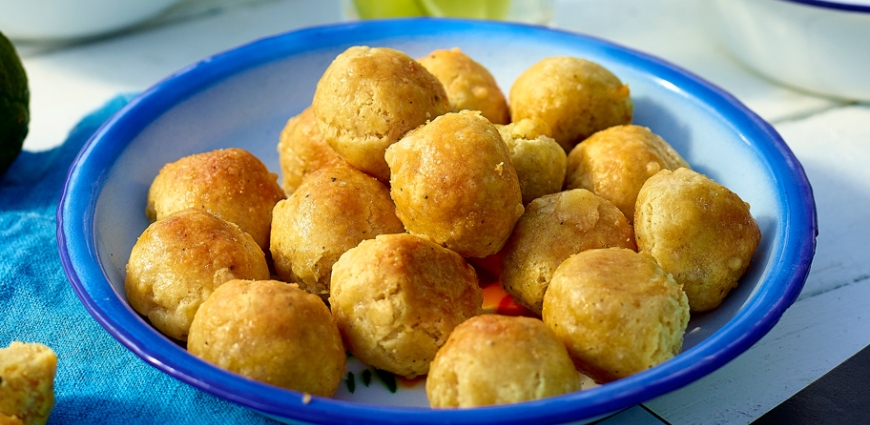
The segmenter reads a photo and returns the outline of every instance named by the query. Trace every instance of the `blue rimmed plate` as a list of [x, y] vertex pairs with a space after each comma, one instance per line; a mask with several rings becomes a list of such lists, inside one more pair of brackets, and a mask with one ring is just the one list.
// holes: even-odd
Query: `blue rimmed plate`
[[[85, 307], [110, 334], [148, 363], [171, 376], [217, 396], [280, 419], [324, 423], [450, 423], [465, 424], [555, 423], [592, 418], [622, 409], [686, 385], [727, 363], [767, 333], [797, 296], [807, 276], [815, 248], [816, 224], [812, 191], [800, 165], [776, 132], [733, 97], [690, 73], [661, 60], [602, 40], [547, 28], [480, 21], [424, 19], [357, 22], [305, 29], [261, 40], [204, 60], [179, 72], [146, 91], [106, 123], [86, 145], [71, 168], [58, 211], [58, 244], [65, 271]], [[603, 64], [630, 86], [635, 106], [635, 123], [649, 127], [673, 145], [693, 167], [734, 191], [750, 204], [764, 236], [747, 274], [718, 310], [691, 318], [682, 353], [664, 364], [622, 380], [564, 396], [514, 405], [460, 410], [429, 410], [422, 385], [405, 385], [394, 395], [375, 386], [351, 394], [343, 388], [334, 399], [312, 397], [249, 380], [206, 364], [154, 330], [129, 307], [124, 296], [125, 265], [137, 237], [149, 224], [144, 212], [148, 186], [163, 164], [190, 154], [226, 147], [247, 148], [277, 172], [277, 138], [287, 119], [309, 106], [318, 78], [336, 55], [351, 45], [389, 46], [419, 58], [434, 49], [458, 47], [491, 70], [506, 93], [518, 74], [542, 58], [555, 55], [580, 56]]]

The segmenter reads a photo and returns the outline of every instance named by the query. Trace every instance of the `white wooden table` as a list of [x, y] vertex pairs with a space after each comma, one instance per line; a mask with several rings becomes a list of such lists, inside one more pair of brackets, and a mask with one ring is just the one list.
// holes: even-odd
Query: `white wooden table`
[[[739, 65], [706, 33], [701, 2], [694, 0], [557, 0], [554, 26], [600, 37], [662, 57], [723, 87], [776, 127], [806, 169], [815, 194], [820, 232], [816, 255], [808, 281], [799, 298], [767, 336], [738, 358], [697, 382], [605, 420], [608, 425], [623, 423], [748, 423], [780, 404], [870, 343], [870, 326], [867, 322], [866, 306], [870, 301], [870, 219], [870, 104], [848, 104], [806, 95], [765, 80]], [[259, 38], [301, 27], [343, 20], [338, 0], [246, 0], [219, 13], [198, 13], [209, 8], [192, 9], [144, 28], [89, 43], [67, 46], [19, 45], [30, 80], [32, 95], [31, 131], [24, 148], [35, 152], [59, 145], [79, 119], [119, 93], [141, 91], [174, 72], [202, 58]], [[198, 3], [214, 1], [227, 6], [228, 0], [192, 0]]]

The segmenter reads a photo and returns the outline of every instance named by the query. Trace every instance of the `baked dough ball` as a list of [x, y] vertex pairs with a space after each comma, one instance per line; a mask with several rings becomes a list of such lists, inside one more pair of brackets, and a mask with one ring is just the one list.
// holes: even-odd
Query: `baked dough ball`
[[509, 151], [511, 160], [516, 170], [521, 190], [523, 203], [527, 204], [533, 200], [542, 196], [561, 191], [565, 178], [567, 163], [567, 156], [561, 146], [548, 136], [550, 132], [548, 125], [539, 119], [524, 119], [518, 122], [497, 127]]
[[525, 118], [540, 118], [552, 128], [552, 137], [568, 152], [579, 142], [596, 132], [611, 126], [630, 123], [633, 115], [633, 107], [628, 86], [623, 84], [615, 75], [601, 65], [584, 59], [564, 56], [554, 56], [543, 59], [526, 70], [516, 79], [510, 90], [510, 108], [512, 121], [516, 122]]
[[639, 191], [645, 181], [662, 169], [675, 170], [682, 167], [690, 168], [684, 159], [664, 140], [645, 127], [633, 125], [623, 125], [613, 127], [597, 132], [576, 146], [568, 156], [567, 176], [565, 182], [565, 189], [584, 188], [614, 203], [625, 215], [629, 222], [633, 222], [635, 203]]
[[270, 274], [264, 253], [249, 234], [242, 231], [238, 226], [220, 219], [199, 209], [192, 208], [174, 213], [151, 224], [138, 239], [132, 250], [126, 269], [125, 287], [127, 299], [134, 310], [148, 318], [154, 327], [167, 336], [182, 341], [187, 339], [190, 324], [198, 308], [218, 286], [231, 279], [268, 279]]
[[349, 166], [340, 166], [318, 170], [311, 174], [287, 200], [279, 202], [275, 207], [271, 237], [271, 253], [276, 273], [281, 280], [298, 283], [301, 288], [311, 293], [325, 297], [329, 295], [329, 283], [333, 265], [344, 252], [356, 246], [363, 240], [373, 238], [379, 234], [404, 232], [404, 227], [395, 214], [395, 206], [390, 198], [388, 189], [377, 180]]
[[237, 225], [252, 236], [262, 250], [268, 251], [269, 233], [273, 206], [280, 200], [285, 198], [285, 194], [277, 182], [277, 174], [271, 173], [257, 157], [242, 149], [230, 148], [188, 156], [164, 166], [151, 184], [148, 194], [146, 213], [151, 220], [159, 220], [175, 212], [190, 208], [198, 208]]
[[319, 297], [309, 294], [292, 284], [271, 280], [256, 281], [232, 280], [223, 285], [205, 302], [197, 313], [191, 328], [188, 350], [194, 355], [220, 367], [249, 378], [276, 386], [325, 397], [333, 395], [344, 375], [346, 364], [346, 355], [339, 332], [327, 307]]
[[395, 202], [398, 216], [409, 233], [425, 237], [466, 257], [484, 257], [497, 252], [502, 248], [523, 208], [519, 182], [506, 146], [496, 128], [477, 111], [463, 111], [456, 113], [448, 113], [409, 133], [386, 151], [386, 159], [392, 173], [390, 194]]
[[690, 316], [687, 298], [677, 282], [660, 268], [651, 257], [626, 249], [612, 248], [588, 250], [570, 257], [555, 271], [544, 299], [543, 320], [565, 344], [578, 369], [598, 383], [610, 382], [650, 368], [671, 358], [681, 351], [683, 338]]
[[559, 265], [571, 255], [590, 249], [615, 247], [635, 249], [634, 235], [631, 227], [622, 213], [610, 202], [584, 189], [575, 189], [541, 197], [531, 202], [516, 226], [502, 253], [501, 285], [520, 304], [540, 315], [542, 310], [543, 299], [552, 275]]
[[409, 378], [427, 374], [430, 363], [455, 327], [469, 318], [481, 313], [482, 295], [474, 270], [458, 254], [419, 237], [408, 234], [384, 235], [365, 241], [345, 253], [334, 266], [329, 300], [333, 314], [349, 350], [364, 363]]
[[318, 82], [313, 100], [313, 107], [320, 131], [326, 141], [353, 166], [385, 182], [389, 180], [389, 170], [384, 160], [384, 150], [399, 139], [408, 131], [450, 110], [447, 95], [441, 83], [420, 64], [405, 54], [394, 49], [357, 46], [348, 49], [336, 57]]
[[581, 386], [580, 378], [561, 340], [539, 319], [524, 317], [487, 314], [469, 319], [456, 327], [431, 364], [426, 383], [426, 391], [429, 402], [433, 408], [468, 407], [516, 403], [560, 395], [579, 390]]
[[34, 343], [24, 343], [13, 341], [7, 348], [0, 348], [0, 424], [23, 425], [40, 425], [46, 423], [55, 404], [54, 389], [54, 382], [57, 365], [57, 356], [50, 348], [42, 344]]
[[705, 176], [689, 169], [682, 168], [672, 172], [665, 169], [647, 180], [638, 195], [635, 217], [635, 226], [638, 248], [652, 257], [683, 286], [693, 312], [707, 311], [717, 307], [746, 271], [761, 238], [759, 227], [750, 212], [750, 207], [734, 193]]
[[479, 111], [494, 124], [506, 124], [510, 122], [510, 114], [505, 97], [491, 73], [482, 65], [470, 58], [459, 49], [454, 47], [448, 50], [436, 50], [417, 61], [422, 65], [442, 83], [447, 94], [451, 109], [454, 112], [466, 109]]
[[317, 170], [346, 164], [343, 158], [329, 146], [321, 136], [317, 127], [317, 122], [311, 107], [288, 120], [280, 136], [280, 140], [277, 148], [282, 172], [281, 186], [287, 194], [292, 194], [301, 183], [304, 177]]

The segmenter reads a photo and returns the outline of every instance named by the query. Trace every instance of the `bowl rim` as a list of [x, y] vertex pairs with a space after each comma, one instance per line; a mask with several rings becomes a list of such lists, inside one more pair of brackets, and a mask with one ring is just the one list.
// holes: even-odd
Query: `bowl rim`
[[791, 3], [796, 3], [811, 6], [850, 12], [857, 12], [870, 13], [870, 5], [864, 5], [834, 0], [779, 0]]
[[[301, 29], [265, 38], [213, 55], [178, 71], [139, 95], [101, 126], [80, 151], [69, 170], [57, 211], [57, 242], [63, 269], [86, 310], [117, 340], [150, 365], [179, 380], [221, 398], [274, 417], [317, 423], [449, 423], [466, 424], [500, 423], [557, 423], [592, 418], [624, 409], [689, 384], [727, 363], [766, 334], [795, 300], [806, 281], [816, 245], [817, 221], [812, 189], [799, 162], [774, 128], [727, 92], [685, 70], [656, 57], [600, 39], [568, 31], [523, 24], [455, 19], [412, 18], [375, 21], [345, 22]], [[465, 409], [431, 410], [427, 408], [378, 406], [311, 396], [257, 382], [220, 369], [193, 356], [146, 325], [124, 302], [111, 302], [118, 298], [99, 260], [94, 221], [97, 199], [112, 164], [128, 144], [148, 123], [166, 110], [210, 85], [246, 69], [314, 48], [346, 44], [353, 34], [382, 37], [482, 30], [507, 35], [540, 37], [562, 41], [581, 41], [605, 50], [613, 59], [636, 65], [674, 86], [681, 93], [712, 107], [752, 146], [770, 162], [772, 179], [787, 206], [782, 224], [783, 248], [769, 261], [777, 261], [767, 277], [758, 283], [756, 294], [724, 326], [707, 338], [670, 361], [637, 374], [593, 389], [520, 404]], [[154, 351], [154, 343], [166, 351]]]
[[[125, 5], [122, 16], [114, 16], [109, 20], [104, 15], [89, 13], [95, 10], [104, 10], [108, 2], [104, 1], [86, 7], [79, 3], [55, 2], [52, 7], [59, 8], [54, 15], [47, 17], [43, 11], [45, 4], [16, 2], [19, 8], [7, 15], [15, 18], [2, 22], [6, 36], [14, 40], [29, 42], [51, 41], [58, 42], [73, 42], [94, 39], [129, 29], [155, 18], [182, 1], [180, 0], [153, 0], [146, 2], [140, 2], [148, 7], [139, 6], [135, 9]], [[80, 15], [70, 17], [70, 11], [77, 11]], [[40, 16], [39, 24], [29, 18]], [[10, 2], [0, 1], [7, 8]], [[86, 16], [86, 19], [69, 19]], [[64, 9], [64, 5], [71, 8]]]

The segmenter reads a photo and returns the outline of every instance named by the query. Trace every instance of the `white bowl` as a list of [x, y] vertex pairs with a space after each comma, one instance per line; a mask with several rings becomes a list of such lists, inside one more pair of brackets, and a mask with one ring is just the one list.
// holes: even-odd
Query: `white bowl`
[[120, 30], [142, 22], [157, 15], [181, 0], [4, 0], [0, 0], [0, 29], [7, 37], [17, 40], [62, 40], [86, 38]]
[[769, 78], [790, 86], [818, 94], [849, 100], [870, 101], [870, 0], [714, 0], [710, 5], [710, 16], [720, 41], [735, 57], [749, 67]]
[[[807, 276], [815, 248], [816, 224], [812, 191], [800, 165], [774, 129], [726, 93], [690, 73], [655, 58], [601, 40], [546, 28], [484, 21], [425, 19], [366, 21], [306, 29], [258, 41], [205, 60], [182, 71], [145, 92], [106, 123], [87, 144], [72, 166], [58, 211], [58, 245], [64, 269], [85, 307], [115, 338], [154, 367], [201, 390], [282, 420], [332, 423], [422, 424], [426, 423], [483, 424], [561, 423], [592, 418], [634, 405], [693, 382], [736, 357], [767, 333], [797, 296]], [[604, 65], [630, 85], [635, 107], [634, 123], [650, 127], [668, 141], [694, 167], [739, 194], [751, 207], [764, 235], [748, 272], [717, 310], [692, 316], [681, 354], [658, 366], [618, 381], [563, 396], [513, 405], [468, 409], [429, 409], [421, 382], [391, 394], [379, 384], [357, 385], [355, 393], [342, 386], [334, 398], [313, 397], [256, 382], [207, 364], [158, 332], [131, 309], [124, 294], [125, 265], [135, 241], [149, 223], [144, 213], [148, 187], [163, 164], [194, 153], [234, 146], [248, 149], [274, 170], [279, 170], [276, 146], [286, 120], [310, 105], [317, 81], [335, 56], [351, 45], [389, 46], [419, 58], [435, 49], [458, 47], [490, 69], [505, 91], [522, 71], [546, 56], [563, 55], [584, 57]]]

